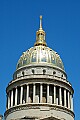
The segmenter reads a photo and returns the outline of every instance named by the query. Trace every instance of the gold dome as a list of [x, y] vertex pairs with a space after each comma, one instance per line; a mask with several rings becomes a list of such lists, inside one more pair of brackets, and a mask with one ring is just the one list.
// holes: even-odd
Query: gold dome
[[40, 27], [38, 31], [36, 33], [36, 41], [34, 45], [35, 46], [29, 49], [25, 52], [23, 53], [19, 60], [17, 65], [17, 69], [18, 69], [24, 66], [31, 64], [43, 64], [43, 63], [52, 65], [53, 66], [60, 68], [64, 70], [64, 67], [61, 59], [59, 55], [54, 51], [50, 48], [48, 47], [47, 46], [45, 39], [45, 32], [42, 28], [42, 16], [40, 16]]
[[23, 53], [19, 60], [17, 65], [17, 69], [24, 66], [31, 64], [37, 64], [42, 63], [49, 64], [53, 66], [58, 67], [64, 70], [64, 67], [62, 61], [57, 53], [48, 47], [40, 45], [39, 46], [35, 46], [31, 48], [30, 49]]

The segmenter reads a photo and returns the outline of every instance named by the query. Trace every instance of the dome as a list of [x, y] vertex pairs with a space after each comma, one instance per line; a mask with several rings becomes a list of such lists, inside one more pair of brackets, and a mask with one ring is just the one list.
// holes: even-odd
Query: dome
[[55, 67], [56, 67], [60, 68], [64, 70], [64, 67], [62, 61], [60, 57], [57, 53], [58, 52], [56, 52], [50, 48], [48, 47], [47, 46], [45, 39], [45, 32], [42, 28], [42, 16], [40, 16], [40, 27], [38, 31], [36, 33], [36, 41], [34, 45], [35, 46], [29, 49], [25, 52], [23, 52], [23, 53], [19, 60], [17, 65], [17, 69], [18, 69], [24, 66], [31, 64], [40, 64], [44, 63], [45, 64], [49, 64]]
[[17, 65], [17, 69], [23, 66], [31, 64], [37, 64], [42, 63], [49, 64], [53, 66], [58, 67], [64, 70], [64, 67], [62, 61], [60, 57], [57, 53], [57, 52], [54, 51], [48, 47], [40, 45], [39, 46], [35, 46], [29, 49], [25, 52], [23, 52], [23, 53], [19, 60]]

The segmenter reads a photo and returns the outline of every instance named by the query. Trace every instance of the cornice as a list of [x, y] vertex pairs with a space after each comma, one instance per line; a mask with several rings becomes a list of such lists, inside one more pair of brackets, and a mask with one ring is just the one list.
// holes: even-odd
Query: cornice
[[[52, 84], [56, 83], [55, 84], [57, 83], [60, 87], [61, 84], [65, 86], [64, 87], [66, 86], [67, 87], [72, 91], [73, 94], [74, 92], [74, 91], [71, 85], [68, 81], [63, 79], [63, 78], [55, 76], [49, 75], [41, 75], [37, 74], [39, 75], [33, 75], [21, 77], [12, 81], [11, 82], [8, 86], [7, 85], [6, 91], [8, 91], [10, 87], [17, 83], [21, 84], [20, 83], [22, 80], [22, 82], [25, 81], [24, 84], [32, 82], [33, 84], [33, 82], [38, 82], [42, 81], [44, 84], [44, 82], [48, 82], [49, 84], [54, 83]], [[37, 81], [36, 80], [37, 78]], [[15, 87], [16, 87], [16, 86], [15, 85]]]

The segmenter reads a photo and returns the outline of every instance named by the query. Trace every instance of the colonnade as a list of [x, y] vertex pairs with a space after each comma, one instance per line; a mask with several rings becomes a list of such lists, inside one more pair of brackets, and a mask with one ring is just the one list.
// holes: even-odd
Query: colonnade
[[14, 88], [7, 93], [7, 109], [11, 108], [12, 107], [20, 104], [29, 103], [46, 103], [58, 105], [66, 107], [72, 110], [73, 112], [73, 97], [71, 93], [66, 89], [59, 86], [56, 86], [52, 84], [36, 83], [32, 84], [28, 84], [16, 87], [17, 88]]

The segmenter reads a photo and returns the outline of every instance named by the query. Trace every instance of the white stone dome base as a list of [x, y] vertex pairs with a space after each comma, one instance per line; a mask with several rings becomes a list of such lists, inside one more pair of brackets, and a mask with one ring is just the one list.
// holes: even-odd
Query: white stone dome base
[[5, 112], [5, 114], [6, 120], [8, 120], [15, 119], [13, 120], [23, 118], [25, 117], [30, 118], [32, 117], [33, 118], [39, 119], [43, 119], [49, 117], [53, 117], [58, 119], [73, 120], [74, 120], [74, 113], [70, 110], [61, 106], [51, 105], [44, 103], [46, 104], [42, 103], [44, 104], [39, 104], [31, 103], [33, 104], [29, 104], [21, 105], [11, 108]]

